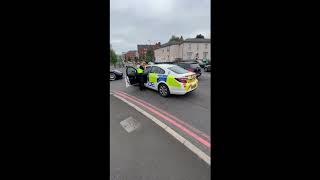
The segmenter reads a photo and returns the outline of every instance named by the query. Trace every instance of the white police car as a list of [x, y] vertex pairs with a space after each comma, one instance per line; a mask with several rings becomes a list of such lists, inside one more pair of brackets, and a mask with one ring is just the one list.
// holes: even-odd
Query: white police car
[[[166, 97], [172, 94], [183, 95], [194, 90], [198, 87], [198, 81], [194, 72], [190, 72], [176, 65], [170, 64], [155, 64], [147, 66], [144, 72], [146, 78], [144, 85], [149, 88], [158, 91], [161, 96]], [[138, 85], [137, 72], [136, 68], [129, 66], [126, 70], [126, 80], [128, 84], [134, 85]]]

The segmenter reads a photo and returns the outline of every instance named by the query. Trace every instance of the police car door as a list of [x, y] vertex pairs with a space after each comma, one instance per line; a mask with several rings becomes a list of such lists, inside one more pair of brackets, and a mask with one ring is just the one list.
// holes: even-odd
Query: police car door
[[126, 83], [131, 84], [129, 85], [134, 85], [138, 84], [137, 73], [137, 72], [136, 68], [129, 66], [126, 69]]
[[153, 66], [152, 65], [150, 72], [148, 74], [147, 80], [146, 87], [157, 90], [157, 79], [158, 77], [157, 72], [157, 68], [159, 67]]

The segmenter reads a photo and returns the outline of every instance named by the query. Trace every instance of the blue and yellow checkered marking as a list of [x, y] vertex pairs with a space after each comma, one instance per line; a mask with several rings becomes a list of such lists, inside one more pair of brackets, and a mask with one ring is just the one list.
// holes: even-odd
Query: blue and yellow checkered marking
[[157, 80], [157, 82], [164, 81], [165, 83], [167, 79], [167, 75], [158, 75]]

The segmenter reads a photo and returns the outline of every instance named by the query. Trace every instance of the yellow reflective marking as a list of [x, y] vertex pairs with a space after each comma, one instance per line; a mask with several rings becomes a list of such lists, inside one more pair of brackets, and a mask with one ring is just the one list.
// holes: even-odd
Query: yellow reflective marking
[[149, 82], [156, 83], [157, 83], [157, 74], [155, 73], [149, 73]]
[[181, 84], [176, 80], [174, 76], [170, 75], [167, 76], [167, 81], [166, 81], [168, 86], [170, 86], [180, 88], [181, 86]]

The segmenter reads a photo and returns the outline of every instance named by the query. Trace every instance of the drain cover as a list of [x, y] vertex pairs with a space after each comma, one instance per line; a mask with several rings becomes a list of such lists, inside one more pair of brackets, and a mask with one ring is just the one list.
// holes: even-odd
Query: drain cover
[[131, 117], [129, 117], [124, 120], [120, 122], [121, 126], [129, 133], [139, 128], [140, 126], [140, 122], [139, 122], [130, 116]]

